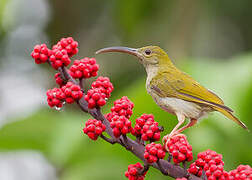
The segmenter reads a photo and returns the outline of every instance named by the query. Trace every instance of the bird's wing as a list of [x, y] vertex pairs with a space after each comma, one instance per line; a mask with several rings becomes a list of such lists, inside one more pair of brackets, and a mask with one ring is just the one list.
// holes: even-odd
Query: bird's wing
[[156, 76], [152, 78], [150, 87], [158, 94], [162, 97], [174, 97], [188, 101], [199, 103], [201, 104], [210, 106], [214, 108], [215, 107], [221, 108], [226, 110], [229, 112], [233, 112], [231, 109], [225, 106], [223, 101], [215, 94], [202, 86], [188, 75], [175, 69], [169, 69], [169, 71], [163, 71], [159, 72]]

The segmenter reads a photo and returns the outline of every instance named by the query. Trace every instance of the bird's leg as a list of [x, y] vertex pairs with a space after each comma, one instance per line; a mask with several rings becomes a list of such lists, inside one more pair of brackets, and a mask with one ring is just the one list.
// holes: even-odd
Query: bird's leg
[[175, 133], [174, 131], [174, 134], [178, 134], [182, 132], [186, 129], [196, 124], [197, 123], [197, 119], [195, 119], [191, 118], [189, 123], [176, 131]]
[[[165, 145], [166, 143], [164, 142], [166, 142], [173, 136], [174, 136], [178, 128], [183, 124], [185, 120], [185, 116], [182, 114], [177, 114], [177, 117], [179, 122], [178, 123], [171, 132], [171, 133], [166, 135], [166, 136], [163, 137], [162, 141]], [[166, 149], [166, 144], [165, 147]]]

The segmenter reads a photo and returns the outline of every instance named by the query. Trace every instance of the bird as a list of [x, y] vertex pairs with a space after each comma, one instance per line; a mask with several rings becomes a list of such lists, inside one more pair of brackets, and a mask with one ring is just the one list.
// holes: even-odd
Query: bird
[[[177, 116], [178, 122], [171, 132], [165, 136], [164, 135], [163, 142], [170, 138], [181, 133], [186, 129], [194, 125], [202, 118], [211, 112], [216, 111], [221, 113], [229, 119], [233, 121], [243, 128], [248, 130], [247, 126], [233, 114], [233, 110], [225, 105], [224, 104], [223, 100], [214, 93], [203, 86], [192, 78], [192, 77], [178, 69], [173, 63], [166, 52], [158, 46], [148, 46], [140, 48], [133, 48], [118, 46], [101, 49], [95, 52], [98, 54], [112, 52], [118, 52], [130, 54], [136, 56], [144, 67], [147, 73], [146, 86], [147, 91], [152, 97], [158, 106], [169, 113]], [[182, 125], [186, 119], [190, 119], [188, 123], [182, 127]]]

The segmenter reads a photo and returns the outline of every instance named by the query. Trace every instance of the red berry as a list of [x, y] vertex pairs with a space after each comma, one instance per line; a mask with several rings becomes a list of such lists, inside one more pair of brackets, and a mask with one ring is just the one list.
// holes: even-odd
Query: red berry
[[91, 88], [97, 88], [101, 90], [101, 92], [105, 94], [107, 99], [108, 98], [111, 96], [111, 93], [114, 89], [113, 84], [111, 83], [109, 78], [107, 77], [103, 77], [101, 76], [97, 78], [96, 81], [93, 82], [91, 86], [93, 87]]
[[76, 54], [78, 53], [78, 43], [77, 41], [73, 41], [75, 40], [71, 37], [67, 37], [69, 38], [62, 38], [57, 44], [53, 46], [53, 50], [56, 49], [60, 49], [60, 50], [64, 49], [67, 53], [69, 57], [71, 57]]
[[128, 119], [130, 118], [132, 114], [132, 110], [134, 106], [134, 104], [127, 98], [129, 97], [123, 96], [122, 98], [117, 100], [114, 102], [114, 106], [111, 108], [111, 112], [118, 115], [123, 116], [124, 116]]
[[[111, 128], [113, 128], [113, 132], [116, 138], [122, 135], [126, 135], [126, 134], [131, 132], [132, 130], [131, 121], [130, 123], [129, 119], [132, 114], [132, 109], [134, 105], [126, 96], [125, 96], [120, 99], [119, 99], [114, 102], [114, 106], [111, 109], [111, 113], [107, 114], [106, 117], [110, 122]], [[92, 87], [99, 87], [102, 83], [106, 88], [107, 87], [110, 87], [109, 83], [106, 83], [97, 81], [97, 83], [92, 85], [94, 86]], [[93, 90], [100, 90], [101, 88], [96, 89], [96, 88]], [[102, 79], [104, 80], [103, 76]], [[106, 85], [103, 84], [108, 84]]]
[[79, 60], [75, 60], [73, 64], [70, 68], [70, 73], [73, 78], [88, 78], [97, 76], [97, 71], [99, 70], [99, 66], [96, 62], [95, 58], [90, 58], [86, 57], [86, 58]]
[[165, 141], [165, 145], [170, 153], [172, 154], [174, 162], [176, 162], [176, 164], [182, 162], [191, 161], [193, 159], [192, 150], [190, 145], [188, 141], [187, 140], [186, 136], [182, 134], [180, 134], [171, 138], [166, 142]]
[[[106, 103], [107, 98], [110, 97], [111, 93], [113, 89], [113, 86], [111, 82], [110, 84], [109, 78], [105, 77], [98, 77], [97, 80], [92, 83], [92, 89], [88, 90], [87, 94], [85, 97], [85, 99], [88, 103], [88, 107], [91, 109], [96, 107], [100, 107], [105, 105]], [[95, 59], [90, 59], [90, 64], [91, 64], [95, 63]], [[72, 67], [74, 67], [73, 65]]]
[[147, 171], [142, 174], [140, 174], [143, 169], [143, 166], [139, 163], [135, 163], [137, 164], [132, 164], [128, 166], [128, 171], [125, 172], [125, 176], [130, 180], [144, 180], [145, 176], [147, 172]]
[[80, 85], [77, 85], [73, 84], [75, 83], [69, 82], [61, 88], [64, 93], [65, 93], [66, 97], [66, 102], [69, 104], [73, 103], [73, 102], [78, 100], [82, 98], [83, 94], [83, 92], [82, 92], [80, 87], [78, 86]]
[[130, 132], [132, 128], [131, 126], [131, 122], [124, 116], [122, 116], [114, 115], [111, 119], [111, 128], [113, 128], [114, 136], [118, 138], [120, 136], [123, 134], [125, 135], [126, 134]]
[[95, 119], [89, 119], [85, 124], [85, 128], [83, 130], [84, 133], [88, 135], [90, 139], [94, 140], [98, 140], [97, 139], [102, 133], [103, 132], [105, 131], [106, 127], [102, 122]]
[[252, 167], [251, 167], [248, 165], [239, 165], [236, 169], [232, 170], [227, 174], [229, 175], [225, 174], [224, 175], [224, 176], [228, 176], [230, 180], [248, 180], [246, 179], [251, 180], [252, 178]]
[[192, 163], [189, 168], [188, 171], [189, 172], [196, 175], [197, 174], [199, 169], [195, 164], [196, 163]]
[[60, 67], [64, 66], [68, 66], [71, 62], [71, 61], [68, 55], [66, 50], [64, 49], [56, 49], [56, 48], [51, 51], [50, 60], [52, 67], [57, 70]]
[[165, 156], [165, 152], [161, 144], [156, 144], [153, 142], [151, 143], [146, 145], [145, 150], [144, 157], [147, 161], [149, 163], [153, 163], [157, 161], [159, 159], [163, 159]]
[[218, 154], [214, 151], [210, 150], [206, 150], [206, 151], [198, 153], [197, 157], [198, 157], [196, 161], [189, 166], [188, 172], [189, 172], [201, 178], [202, 172], [204, 170], [207, 177], [207, 179], [218, 180], [228, 180], [228, 175], [223, 169], [223, 167], [224, 163], [222, 159], [222, 155]]
[[92, 109], [92, 108], [104, 106], [106, 103], [106, 99], [105, 101], [104, 94], [99, 90], [101, 89], [97, 89], [95, 88], [93, 89], [89, 89], [86, 95], [85, 94], [85, 99], [88, 103], [88, 108]]
[[56, 107], [61, 108], [63, 106], [63, 102], [64, 102], [66, 97], [65, 96], [64, 92], [59, 88], [52, 88], [54, 89], [49, 89], [47, 92], [47, 101], [49, 106], [52, 107]]
[[133, 128], [131, 133], [136, 136], [141, 136], [142, 140], [147, 141], [151, 141], [151, 142], [155, 141], [159, 141], [160, 139], [160, 132], [161, 132], [158, 126], [158, 123], [154, 121], [154, 116], [151, 114], [143, 114], [142, 116], [136, 119], [136, 124], [134, 128]]
[[105, 117], [110, 123], [112, 118], [113, 118], [114, 114], [113, 113], [109, 113], [105, 115]]
[[65, 83], [60, 74], [61, 73], [56, 73], [54, 77], [56, 81], [56, 82], [61, 88], [64, 84], [65, 86]]
[[40, 44], [42, 45], [36, 45], [34, 48], [34, 49], [31, 54], [32, 57], [35, 61], [35, 63], [39, 64], [47, 62], [47, 61], [49, 58], [51, 54], [51, 50], [47, 48], [48, 47], [44, 44]]

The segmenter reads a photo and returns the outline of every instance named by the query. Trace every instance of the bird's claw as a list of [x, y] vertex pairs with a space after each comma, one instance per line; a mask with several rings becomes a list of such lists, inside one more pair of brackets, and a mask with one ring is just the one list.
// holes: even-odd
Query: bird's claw
[[165, 150], [168, 152], [169, 151], [168, 148], [168, 143], [171, 137], [171, 134], [169, 134], [165, 135], [162, 139], [162, 142], [164, 145]]
[[164, 144], [164, 147], [166, 151], [170, 151], [168, 149], [168, 143], [171, 138], [177, 136], [184, 136], [181, 134], [179, 134], [176, 132], [173, 133], [165, 135], [162, 139], [162, 143]]

